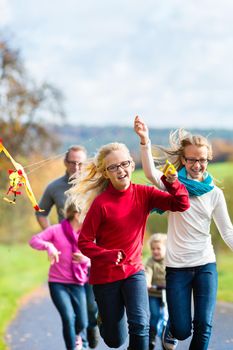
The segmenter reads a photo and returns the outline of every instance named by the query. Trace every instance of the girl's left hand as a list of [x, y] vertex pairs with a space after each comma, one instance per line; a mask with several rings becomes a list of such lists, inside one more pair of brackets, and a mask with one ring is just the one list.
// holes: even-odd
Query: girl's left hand
[[83, 262], [89, 259], [80, 252], [75, 252], [77, 253], [73, 253], [72, 256], [74, 262], [79, 263]]
[[117, 259], [115, 263], [117, 265], [122, 261], [123, 257], [122, 251], [121, 253], [119, 250], [118, 254]]
[[166, 177], [166, 181], [170, 183], [173, 183], [177, 180], [178, 176], [177, 172], [174, 174], [168, 173]]

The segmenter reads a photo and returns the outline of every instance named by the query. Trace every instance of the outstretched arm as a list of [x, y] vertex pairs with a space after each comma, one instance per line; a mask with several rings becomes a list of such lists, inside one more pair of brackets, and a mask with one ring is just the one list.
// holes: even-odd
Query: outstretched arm
[[51, 264], [54, 264], [55, 262], [59, 262], [59, 256], [61, 252], [57, 250], [52, 241], [53, 239], [53, 227], [51, 226], [46, 229], [40, 233], [35, 235], [30, 239], [29, 244], [33, 249], [40, 250], [47, 250], [49, 261], [50, 259]]
[[43, 230], [50, 226], [50, 222], [48, 217], [46, 216], [44, 216], [40, 215], [36, 216], [37, 222], [38, 222], [40, 226]]
[[165, 187], [162, 181], [161, 182], [161, 177], [163, 174], [160, 170], [156, 169], [153, 159], [151, 149], [151, 143], [149, 137], [149, 130], [146, 124], [143, 120], [143, 119], [138, 116], [136, 116], [134, 122], [134, 130], [139, 137], [140, 139], [141, 150], [142, 164], [143, 170], [148, 180], [153, 184], [159, 187], [160, 189], [165, 190]]

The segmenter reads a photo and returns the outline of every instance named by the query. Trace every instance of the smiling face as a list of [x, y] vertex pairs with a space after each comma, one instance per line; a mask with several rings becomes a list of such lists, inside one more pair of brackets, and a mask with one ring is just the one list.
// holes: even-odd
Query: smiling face
[[[135, 167], [134, 163], [130, 158], [128, 154], [122, 149], [118, 149], [120, 150], [115, 150], [110, 152], [105, 158], [105, 177], [110, 180], [114, 188], [118, 190], [124, 190], [128, 188], [130, 184], [132, 172], [133, 172]], [[116, 168], [111, 166], [116, 165]]]
[[185, 167], [187, 172], [190, 176], [190, 177], [199, 181], [203, 181], [203, 175], [205, 172], [207, 168], [208, 164], [208, 150], [206, 146], [187, 145], [184, 149], [184, 155], [181, 160], [182, 160], [182, 163]]
[[164, 243], [159, 241], [153, 241], [155, 242], [151, 242], [151, 252], [152, 256], [155, 261], [159, 261], [163, 259], [165, 257], [166, 247]]

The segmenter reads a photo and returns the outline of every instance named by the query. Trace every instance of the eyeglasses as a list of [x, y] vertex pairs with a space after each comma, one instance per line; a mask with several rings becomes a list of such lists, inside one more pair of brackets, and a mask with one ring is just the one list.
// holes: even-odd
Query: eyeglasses
[[183, 157], [187, 163], [187, 164], [194, 165], [197, 163], [195, 162], [199, 162], [200, 165], [204, 165], [208, 163], [209, 161], [209, 159], [203, 158], [200, 159], [190, 158]]
[[118, 170], [120, 167], [124, 169], [126, 169], [131, 163], [131, 161], [129, 160], [125, 161], [124, 161], [118, 164], [113, 164], [107, 167], [106, 170], [108, 170], [110, 172], [114, 172], [118, 171]]
[[83, 164], [82, 162], [74, 161], [70, 160], [66, 160], [67, 163], [73, 165], [73, 166], [77, 166], [81, 168]]

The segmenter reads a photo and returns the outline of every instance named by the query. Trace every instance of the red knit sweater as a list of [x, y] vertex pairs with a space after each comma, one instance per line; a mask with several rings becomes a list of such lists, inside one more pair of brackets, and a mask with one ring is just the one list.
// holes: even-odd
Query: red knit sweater
[[[90, 284], [102, 284], [124, 279], [144, 268], [141, 259], [144, 233], [147, 218], [150, 212], [154, 208], [158, 208], [163, 210], [178, 211], [183, 211], [189, 208], [189, 202], [188, 193], [185, 187], [177, 179], [172, 185], [165, 181], [165, 177], [161, 177], [169, 192], [164, 192], [159, 190], [153, 186], [148, 186], [135, 184], [131, 184], [128, 189], [121, 191], [115, 189], [110, 183], [106, 190], [95, 198], [87, 214], [82, 227], [78, 242], [79, 248], [84, 255], [88, 256], [91, 260]], [[115, 264], [119, 250], [123, 253], [123, 261], [118, 265]]]

